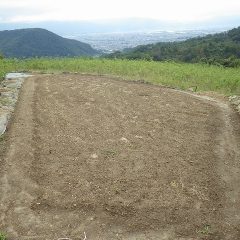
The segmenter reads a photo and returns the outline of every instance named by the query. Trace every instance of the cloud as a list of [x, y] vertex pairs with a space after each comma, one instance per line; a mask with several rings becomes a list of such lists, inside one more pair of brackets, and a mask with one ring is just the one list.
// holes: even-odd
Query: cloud
[[231, 15], [240, 15], [240, 0], [230, 0], [226, 1], [220, 0], [203, 0], [199, 1], [187, 0], [141, 0], [143, 1], [135, 0], [71, 0], [61, 0], [55, 1], [43, 0], [39, 1], [31, 0], [1, 0], [0, 5], [0, 9], [2, 21], [9, 22], [30, 22], [56, 20], [63, 21], [94, 19], [131, 18], [135, 17], [150, 18], [172, 21], [178, 21], [182, 22], [187, 21], [202, 21], [215, 17]]

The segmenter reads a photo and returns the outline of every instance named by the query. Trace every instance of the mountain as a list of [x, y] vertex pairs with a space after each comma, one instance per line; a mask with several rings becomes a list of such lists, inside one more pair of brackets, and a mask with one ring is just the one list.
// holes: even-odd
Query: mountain
[[79, 41], [65, 38], [59, 36], [47, 30], [38, 28], [31, 28], [29, 29], [23, 29], [7, 31], [0, 31], [0, 52], [6, 57], [19, 57], [17, 58], [26, 57], [38, 57], [49, 56], [53, 57], [68, 56], [92, 56], [98, 54], [97, 50], [93, 49], [90, 45]]
[[141, 59], [145, 59], [149, 60], [162, 61], [170, 60], [187, 62], [194, 63], [199, 62], [203, 62], [213, 64], [218, 64], [231, 67], [240, 66], [240, 27], [238, 27], [226, 32], [194, 38], [179, 42], [168, 42], [138, 46], [134, 48], [125, 50], [124, 52], [116, 52], [107, 56], [107, 57], [112, 58]]
[[175, 31], [186, 30], [206, 30], [210, 29], [217, 30], [227, 30], [239, 26], [240, 19], [240, 15], [235, 16], [229, 16], [214, 18], [208, 20], [202, 21], [185, 22], [173, 21], [145, 18], [134, 18], [112, 19], [91, 20], [71, 21], [56, 21], [32, 22], [11, 22], [1, 21], [0, 17], [0, 30], [12, 29], [33, 28], [43, 28], [63, 36], [79, 35], [83, 33], [105, 33], [122, 32], [151, 31], [166, 31], [171, 30]]
[[0, 31], [6, 29], [11, 30], [11, 29], [34, 28], [40, 28], [47, 29], [58, 34], [62, 36], [76, 35], [84, 33], [103, 33], [124, 32], [128, 32], [150, 30], [160, 30], [158, 29], [167, 30], [170, 26], [165, 22], [159, 21], [159, 20], [135, 18], [129, 19], [124, 19], [96, 20], [68, 21], [52, 21], [28, 23], [11, 23], [1, 22], [0, 18]]

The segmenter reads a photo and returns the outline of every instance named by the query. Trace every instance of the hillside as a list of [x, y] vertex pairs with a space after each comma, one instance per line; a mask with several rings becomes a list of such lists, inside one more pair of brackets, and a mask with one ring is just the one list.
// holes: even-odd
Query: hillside
[[240, 65], [240, 26], [227, 32], [211, 35], [204, 37], [193, 38], [185, 41], [179, 42], [163, 42], [155, 44], [143, 45], [130, 49], [129, 49], [124, 52], [116, 52], [107, 56], [110, 58], [142, 59], [161, 61], [170, 60], [187, 62], [191, 63], [200, 62], [204, 62], [212, 64], [218, 64], [231, 67], [238, 66]]
[[24, 29], [7, 31], [0, 31], [0, 52], [6, 57], [38, 57], [49, 56], [53, 57], [64, 56], [92, 56], [98, 54], [97, 50], [93, 49], [90, 45], [76, 40], [68, 39], [59, 36], [51, 32], [44, 29], [36, 28], [32, 28], [28, 29]]

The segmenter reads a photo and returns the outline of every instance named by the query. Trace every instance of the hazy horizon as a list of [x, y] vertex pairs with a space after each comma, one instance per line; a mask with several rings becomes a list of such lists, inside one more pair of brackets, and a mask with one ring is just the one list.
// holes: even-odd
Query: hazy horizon
[[56, 2], [52, 2], [48, 0], [35, 1], [33, 0], [1, 0], [0, 5], [1, 16], [0, 19], [0, 23], [33, 23], [49, 21], [68, 21], [99, 20], [110, 20], [116, 19], [138, 18], [158, 20], [169, 22], [188, 23], [196, 23], [210, 21], [219, 18], [224, 18], [232, 16], [240, 16], [240, 1], [236, 0], [230, 0], [226, 1], [220, 0], [203, 0], [199, 1], [183, 0], [170, 0], [166, 1], [158, 0], [139, 1], [135, 0], [123, 0], [119, 1], [103, 0], [99, 1], [95, 0], [81, 1], [83, 0], [60, 0]]
[[148, 31], [167, 31], [171, 30], [175, 31], [191, 29], [191, 30], [206, 29], [212, 29], [212, 32], [229, 30], [240, 25], [240, 1], [235, 0], [223, 1], [209, 0], [196, 1], [184, 0], [180, 1], [174, 0], [163, 1], [159, 0], [150, 0], [146, 1], [128, 0], [115, 1], [105, 0], [100, 1], [94, 0], [83, 1], [81, 0], [59, 0], [57, 4], [48, 0], [35, 1], [33, 0], [1, 0], [0, 5], [1, 16], [0, 17], [0, 30], [9, 30], [25, 28], [43, 28], [65, 37], [88, 33], [102, 33]]

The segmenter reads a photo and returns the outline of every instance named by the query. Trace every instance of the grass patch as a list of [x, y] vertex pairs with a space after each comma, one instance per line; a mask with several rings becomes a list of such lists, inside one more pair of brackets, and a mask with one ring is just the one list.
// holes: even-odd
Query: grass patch
[[3, 106], [7, 106], [11, 104], [12, 102], [10, 99], [6, 98], [0, 98], [0, 107], [2, 105]]
[[104, 150], [103, 153], [104, 158], [106, 159], [115, 157], [117, 155], [117, 151], [113, 150]]
[[2, 232], [0, 232], [0, 240], [7, 240], [6, 234]]
[[[0, 134], [0, 142], [3, 142], [5, 139], [5, 137], [3, 133], [1, 136]], [[1, 239], [0, 238], [0, 240], [1, 240]]]
[[23, 71], [57, 72], [73, 72], [93, 74], [104, 74], [123, 77], [122, 78], [130, 80], [142, 80], [156, 84], [160, 84], [172, 87], [176, 87], [182, 89], [194, 88], [198, 91], [213, 91], [229, 95], [235, 94], [240, 95], [240, 68], [227, 68], [216, 66], [211, 66], [204, 64], [193, 64], [169, 62], [158, 62], [139, 60], [115, 60], [107, 59], [75, 58], [41, 58], [37, 59], [28, 59], [24, 60], [10, 59], [0, 60], [0, 72]]

